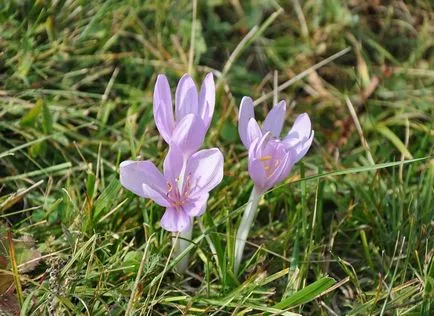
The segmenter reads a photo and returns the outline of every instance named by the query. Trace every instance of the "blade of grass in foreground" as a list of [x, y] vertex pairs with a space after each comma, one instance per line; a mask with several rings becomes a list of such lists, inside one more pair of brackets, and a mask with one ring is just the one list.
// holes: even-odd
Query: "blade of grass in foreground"
[[374, 165], [364, 166], [352, 168], [341, 170], [333, 171], [307, 177], [293, 181], [289, 183], [284, 183], [280, 185], [276, 186], [272, 189], [266, 192], [267, 193], [275, 190], [283, 186], [300, 182], [318, 179], [326, 177], [337, 176], [363, 172], [388, 168], [396, 166], [403, 164], [408, 164], [423, 161], [434, 157], [429, 156], [424, 157], [412, 159], [403, 161], [399, 161], [383, 163]]
[[279, 303], [273, 306], [273, 308], [278, 309], [285, 309], [309, 302], [320, 296], [336, 283], [335, 279], [328, 277], [324, 277], [307, 286], [299, 291], [290, 296], [291, 297], [286, 298]]

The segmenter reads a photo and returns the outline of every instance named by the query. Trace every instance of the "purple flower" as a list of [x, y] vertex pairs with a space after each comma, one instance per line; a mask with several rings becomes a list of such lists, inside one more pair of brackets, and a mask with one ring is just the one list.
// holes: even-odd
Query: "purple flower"
[[249, 151], [249, 164], [248, 162], [249, 173], [259, 191], [264, 192], [285, 179], [289, 174], [294, 164], [300, 160], [308, 151], [313, 141], [314, 133], [311, 129], [311, 123], [308, 115], [305, 113], [298, 116], [293, 126], [286, 136], [282, 139], [279, 138], [284, 122], [286, 107], [286, 103], [282, 100], [270, 111], [264, 121], [261, 130], [254, 116], [254, 106], [251, 97], [244, 97], [241, 102], [239, 113], [239, 134], [242, 141], [245, 146]]
[[160, 223], [163, 228], [172, 232], [180, 232], [185, 231], [191, 228], [192, 221], [192, 217], [198, 216], [204, 213], [209, 195], [209, 191], [216, 187], [221, 181], [223, 177], [223, 154], [216, 148], [198, 151], [189, 157], [184, 164], [183, 159], [183, 154], [176, 145], [171, 144], [170, 148], [163, 165], [164, 173], [163, 175], [151, 161], [125, 161], [120, 164], [120, 180], [122, 185], [126, 188], [139, 196], [151, 199], [156, 203], [167, 208]]
[[202, 146], [206, 132], [208, 129], [213, 115], [215, 103], [215, 87], [212, 73], [208, 73], [204, 80], [199, 93], [193, 80], [188, 74], [183, 75], [178, 84], [175, 95], [175, 112], [173, 109], [170, 87], [167, 78], [163, 75], [158, 75], [154, 91], [153, 102], [153, 113], [156, 126], [161, 135], [168, 144], [175, 143], [186, 156], [190, 155]]

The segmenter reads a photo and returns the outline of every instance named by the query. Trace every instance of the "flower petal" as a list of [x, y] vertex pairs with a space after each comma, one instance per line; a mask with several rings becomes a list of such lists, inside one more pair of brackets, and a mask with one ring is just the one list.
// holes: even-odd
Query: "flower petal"
[[285, 139], [293, 137], [297, 135], [300, 140], [309, 138], [311, 135], [311, 122], [309, 117], [307, 113], [303, 113], [297, 117], [291, 129], [288, 133]]
[[169, 206], [170, 204], [166, 197], [165, 193], [167, 190], [166, 182], [162, 174], [152, 162], [148, 161], [123, 161], [120, 166], [120, 183], [126, 188], [139, 196], [151, 199], [161, 206]]
[[213, 77], [213, 73], [208, 73], [203, 82], [200, 90], [199, 97], [199, 112], [205, 126], [207, 130], [211, 122], [214, 111], [215, 103], [215, 86]]
[[260, 192], [264, 192], [269, 188], [266, 188], [266, 176], [265, 172], [264, 167], [260, 159], [250, 159], [249, 157], [248, 167], [248, 171], [251, 178], [257, 188]]
[[173, 111], [171, 93], [169, 84], [167, 78], [163, 75], [158, 75], [154, 90], [153, 101], [153, 111], [155, 123], [158, 130], [167, 143], [169, 143], [175, 124], [173, 115]]
[[190, 217], [181, 209], [176, 209], [172, 207], [168, 207], [162, 217], [160, 221], [161, 227], [168, 231], [173, 232], [181, 232], [187, 230], [191, 227], [192, 221]]
[[196, 199], [192, 199], [187, 202], [184, 206], [183, 208], [186, 213], [191, 217], [199, 216], [203, 214], [205, 212], [209, 195], [210, 194], [205, 194], [200, 197]]
[[264, 151], [268, 143], [271, 139], [271, 134], [270, 132], [266, 132], [265, 134], [260, 137], [255, 138], [255, 140], [253, 140], [249, 149], [249, 159], [254, 158], [259, 158], [264, 155], [263, 151]]
[[278, 138], [281, 132], [285, 118], [286, 106], [286, 102], [282, 100], [275, 106], [272, 109], [268, 114], [265, 119], [262, 126], [262, 132], [264, 133], [268, 131], [270, 131], [274, 137]]
[[197, 115], [189, 114], [184, 116], [180, 122], [178, 122], [176, 127], [172, 135], [172, 139], [173, 143], [177, 145], [179, 149], [183, 154], [188, 156], [197, 151], [203, 144], [205, 136], [206, 130], [201, 119]]
[[248, 147], [246, 148], [249, 148], [254, 140], [255, 140], [262, 137], [263, 135], [259, 126], [257, 122], [254, 118], [251, 118], [248, 123], [247, 132], [247, 141]]
[[[184, 181], [185, 186], [189, 185], [191, 189], [190, 196], [192, 199], [203, 196], [218, 185], [222, 181], [223, 175], [223, 156], [219, 149], [215, 148], [202, 150], [190, 156], [187, 162], [185, 176], [189, 178], [190, 182], [188, 181]], [[187, 188], [184, 188], [183, 192], [186, 192]]]
[[306, 154], [310, 148], [313, 141], [314, 135], [314, 131], [312, 131], [311, 137], [307, 140], [299, 144], [295, 148], [296, 152], [295, 159], [294, 157], [296, 163], [297, 162], [306, 155]]
[[176, 144], [171, 143], [163, 164], [164, 176], [166, 180], [174, 184], [176, 180], [181, 174], [183, 166], [183, 155]]
[[287, 151], [282, 157], [280, 157], [281, 160], [279, 165], [275, 170], [272, 175], [269, 176], [267, 180], [267, 184], [269, 188], [273, 187], [277, 184], [282, 181], [288, 176], [291, 169], [289, 163], [292, 157]]
[[254, 109], [253, 100], [249, 97], [244, 96], [241, 101], [238, 118], [238, 129], [240, 137], [241, 140], [245, 147], [248, 149], [251, 143], [250, 139], [248, 136], [248, 127], [249, 121], [253, 118], [254, 120]]
[[276, 182], [276, 184], [281, 182], [286, 179], [289, 175], [296, 161], [295, 160], [295, 152], [291, 150], [287, 154], [288, 156], [284, 163], [279, 175], [278, 176]]
[[188, 114], [198, 114], [198, 95], [196, 86], [193, 80], [189, 74], [185, 74], [180, 80], [176, 89], [175, 100], [175, 113], [176, 121], [178, 122]]

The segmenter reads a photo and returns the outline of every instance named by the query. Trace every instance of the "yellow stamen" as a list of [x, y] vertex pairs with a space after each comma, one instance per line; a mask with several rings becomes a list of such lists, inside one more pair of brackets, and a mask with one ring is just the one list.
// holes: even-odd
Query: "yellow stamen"
[[265, 155], [267, 156], [262, 156], [260, 159], [260, 161], [267, 161], [272, 159], [272, 156], [270, 155]]

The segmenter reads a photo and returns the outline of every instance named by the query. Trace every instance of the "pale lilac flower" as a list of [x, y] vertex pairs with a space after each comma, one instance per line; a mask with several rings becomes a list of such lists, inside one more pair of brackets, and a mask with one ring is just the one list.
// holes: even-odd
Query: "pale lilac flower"
[[279, 138], [282, 130], [285, 117], [286, 105], [285, 101], [280, 101], [268, 114], [263, 123], [261, 129], [255, 118], [253, 100], [248, 97], [244, 97], [241, 102], [239, 113], [239, 123], [238, 127], [241, 140], [249, 152], [248, 161], [248, 169], [251, 178], [255, 184], [253, 188], [238, 229], [236, 234], [234, 258], [234, 272], [238, 273], [243, 255], [244, 249], [250, 228], [256, 215], [259, 199], [262, 194], [286, 178], [289, 174], [294, 164], [302, 158], [307, 152], [313, 141], [314, 133], [311, 129], [311, 123], [308, 115], [304, 113], [298, 116], [292, 128], [286, 136], [282, 139]]
[[186, 156], [190, 155], [196, 151], [202, 146], [206, 132], [208, 129], [213, 115], [215, 103], [215, 86], [212, 73], [208, 73], [204, 80], [199, 93], [193, 80], [188, 74], [183, 75], [177, 86], [175, 96], [175, 110], [173, 107], [170, 87], [167, 78], [163, 74], [158, 75], [154, 91], [153, 102], [153, 113], [156, 126], [161, 135], [168, 144], [175, 143]]
[[248, 97], [244, 97], [241, 102], [239, 113], [239, 132], [242, 142], [249, 151], [249, 164], [248, 162], [249, 173], [257, 188], [260, 192], [264, 192], [285, 179], [289, 174], [294, 164], [300, 160], [307, 152], [313, 141], [314, 133], [311, 129], [311, 123], [308, 115], [305, 113], [298, 116], [292, 128], [283, 139], [279, 139], [285, 117], [286, 105], [285, 101], [280, 101], [268, 114], [261, 128], [255, 119], [254, 114], [254, 107], [252, 99]]
[[192, 224], [192, 217], [199, 216], [205, 212], [210, 190], [216, 187], [221, 181], [223, 177], [223, 155], [217, 148], [202, 150], [195, 153], [188, 158], [185, 164], [183, 162], [183, 154], [176, 145], [171, 144], [169, 151], [165, 159], [163, 168], [164, 172], [163, 175], [151, 161], [125, 161], [120, 164], [120, 180], [122, 185], [129, 190], [142, 197], [151, 199], [156, 203], [167, 208], [160, 223], [163, 228], [172, 232], [181, 232], [189, 230]]

